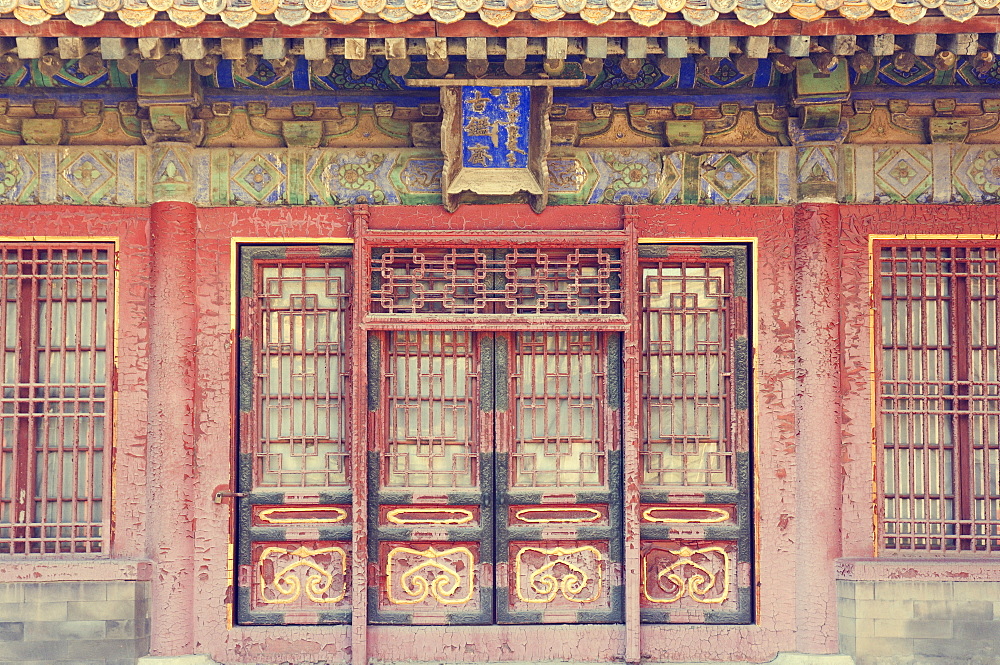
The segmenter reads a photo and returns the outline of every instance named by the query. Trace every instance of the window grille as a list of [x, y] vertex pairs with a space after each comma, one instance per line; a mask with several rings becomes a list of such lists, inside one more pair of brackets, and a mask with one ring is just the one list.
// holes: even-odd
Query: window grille
[[1000, 365], [997, 335], [997, 307], [998, 249], [994, 247], [942, 246], [930, 247], [881, 247], [879, 255], [880, 296], [881, 372], [879, 382], [882, 517], [881, 546], [897, 553], [994, 552], [1000, 550]]
[[474, 487], [478, 482], [477, 465], [478, 453], [476, 423], [475, 383], [478, 378], [475, 369], [474, 333], [462, 331], [446, 332], [401, 331], [390, 333], [387, 366], [393, 378], [388, 407], [389, 418], [383, 483], [389, 487], [412, 487], [441, 488]]
[[323, 487], [346, 486], [349, 482], [347, 432], [349, 416], [346, 406], [348, 395], [348, 312], [349, 306], [348, 267], [344, 261], [328, 259], [322, 261], [294, 260], [258, 264], [258, 277], [260, 287], [256, 295], [258, 314], [250, 324], [259, 336], [255, 359], [259, 384], [256, 398], [259, 414], [256, 450], [256, 486], [261, 487]]
[[605, 350], [601, 348], [601, 334], [589, 331], [550, 332], [518, 332], [514, 337], [513, 395], [515, 408], [514, 443], [511, 459], [510, 482], [513, 487], [597, 487], [605, 485], [606, 447], [602, 435], [606, 431], [605, 412], [600, 406], [602, 400], [608, 401], [601, 388], [604, 382]]
[[643, 348], [641, 376], [643, 415], [641, 464], [644, 486], [695, 486], [728, 487], [734, 483], [735, 440], [731, 433], [735, 340], [732, 328], [732, 270], [729, 264], [697, 258], [681, 260], [644, 261], [641, 267], [642, 285], [640, 294], [643, 320]]
[[465, 248], [390, 248], [375, 248], [372, 258], [371, 306], [374, 313], [395, 314], [464, 314], [487, 313], [527, 314], [618, 314], [621, 306], [621, 260], [617, 249], [518, 248], [501, 249]]
[[2, 443], [0, 449], [0, 553], [50, 554], [103, 552], [107, 533], [104, 497], [110, 437], [110, 378], [112, 366], [112, 250], [107, 244], [46, 245], [21, 243], [0, 246], [3, 307], [0, 311], [0, 337], [3, 341], [2, 374]]

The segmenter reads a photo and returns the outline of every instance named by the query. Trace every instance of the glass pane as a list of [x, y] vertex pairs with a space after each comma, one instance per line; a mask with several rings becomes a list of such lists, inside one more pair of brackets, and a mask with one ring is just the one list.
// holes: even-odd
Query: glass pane
[[261, 437], [258, 446], [257, 483], [262, 486], [295, 487], [345, 486], [348, 481], [346, 422], [347, 385], [346, 368], [347, 353], [346, 332], [348, 303], [347, 269], [340, 265], [296, 263], [260, 267], [260, 341], [258, 349], [260, 420]]
[[727, 266], [696, 260], [682, 262], [664, 261], [646, 265], [642, 270], [643, 358], [641, 381], [643, 403], [641, 464], [644, 486], [727, 486], [733, 482], [733, 452], [729, 429], [729, 383], [732, 372], [732, 345], [729, 328], [731, 294], [727, 282]]
[[605, 448], [602, 435], [604, 425], [600, 405], [605, 378], [604, 371], [605, 363], [601, 352], [598, 332], [523, 332], [515, 334], [512, 375], [515, 420], [514, 427], [514, 449], [511, 455], [511, 485], [517, 487], [563, 487], [602, 486], [605, 481]]
[[[102, 543], [102, 508], [106, 405], [110, 366], [110, 255], [107, 250], [91, 247], [40, 246], [24, 244], [10, 246], [3, 252], [2, 291], [6, 301], [0, 315], [0, 336], [4, 341], [3, 443], [0, 470], [2, 481], [0, 523], [14, 521], [18, 527], [0, 531], [0, 552], [38, 553], [101, 552]], [[24, 397], [30, 397], [30, 408], [24, 409]]]
[[473, 344], [474, 334], [462, 332], [411, 332], [390, 333], [387, 366], [388, 374], [389, 417], [387, 450], [384, 459], [383, 484], [392, 487], [474, 487], [477, 483], [478, 444], [476, 440], [476, 422], [478, 407], [476, 360]]

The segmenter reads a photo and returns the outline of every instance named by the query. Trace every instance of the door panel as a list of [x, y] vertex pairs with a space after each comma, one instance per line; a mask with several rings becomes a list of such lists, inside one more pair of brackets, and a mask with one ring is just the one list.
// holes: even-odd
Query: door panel
[[443, 623], [612, 622], [621, 616], [620, 416], [620, 358], [618, 336], [591, 332], [534, 332], [500, 333], [407, 331], [377, 334], [370, 357], [379, 367], [371, 373], [379, 397], [371, 402], [374, 439], [372, 502], [376, 525], [369, 547], [381, 584], [370, 592], [373, 620], [394, 623]]
[[640, 443], [641, 501], [640, 509], [641, 617], [646, 622], [747, 624], [753, 621], [750, 423], [749, 414], [748, 259], [746, 246], [650, 245], [641, 248], [642, 365], [640, 372], [643, 411]]
[[348, 365], [350, 347], [349, 246], [287, 247], [252, 246], [240, 248], [240, 441], [237, 518], [239, 522], [237, 552], [236, 621], [245, 624], [292, 624], [347, 623], [350, 619], [351, 506], [348, 423], [350, 384]]
[[622, 620], [621, 569], [622, 556], [620, 446], [620, 336], [616, 333], [569, 331], [565, 332], [519, 332], [497, 335], [497, 348], [511, 348], [508, 376], [497, 375], [510, 399], [497, 402], [498, 578], [506, 581], [505, 588], [498, 585], [497, 620], [502, 623], [575, 622], [614, 622]]
[[[370, 497], [373, 527], [369, 545], [369, 560], [379, 564], [371, 579], [381, 581], [369, 591], [370, 612], [374, 623], [491, 623], [493, 610], [492, 531], [492, 391], [483, 392], [483, 365], [492, 368], [492, 337], [471, 332], [403, 331], [371, 334], [369, 345], [370, 379], [375, 385], [370, 402], [372, 439]], [[486, 380], [492, 387], [492, 375], [488, 370]]]

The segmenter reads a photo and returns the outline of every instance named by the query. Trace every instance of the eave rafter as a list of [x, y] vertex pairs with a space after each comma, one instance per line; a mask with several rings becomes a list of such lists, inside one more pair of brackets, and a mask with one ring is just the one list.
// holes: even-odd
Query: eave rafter
[[[628, 77], [651, 58], [665, 74], [676, 74], [682, 59], [693, 57], [699, 69], [712, 74], [726, 59], [745, 75], [755, 72], [758, 60], [769, 59], [779, 73], [792, 73], [804, 57], [823, 70], [833, 69], [839, 59], [848, 58], [854, 72], [868, 72], [887, 55], [904, 71], [911, 69], [915, 57], [930, 58], [938, 71], [955, 67], [960, 58], [971, 58], [977, 72], [988, 73], [1000, 51], [1000, 37], [997, 33], [837, 34], [832, 35], [668, 36], [491, 36], [420, 36], [411, 32], [406, 37], [222, 36], [233, 30], [213, 31], [202, 29], [222, 24], [212, 21], [195, 30], [181, 31], [201, 36], [20, 36], [0, 38], [0, 75], [9, 76], [36, 60], [38, 71], [47, 76], [55, 75], [71, 60], [80, 74], [98, 74], [114, 60], [118, 73], [135, 74], [143, 61], [154, 61], [160, 75], [171, 75], [182, 61], [193, 61], [194, 70], [203, 77], [213, 74], [222, 60], [232, 61], [234, 71], [254, 72], [260, 60], [268, 60], [275, 73], [290, 73], [300, 59], [308, 61], [312, 75], [327, 76], [337, 60], [346, 60], [355, 76], [365, 76], [372, 68], [375, 57], [385, 57], [393, 76], [408, 76], [412, 59], [426, 60], [426, 73], [434, 78], [447, 75], [452, 61], [463, 61], [468, 75], [481, 76], [488, 70], [488, 61], [504, 61], [508, 75], [523, 74], [526, 58], [543, 58], [548, 74], [561, 77], [561, 62], [574, 58], [588, 76], [595, 76], [611, 57]], [[147, 27], [131, 29], [134, 34], [147, 35]]]
[[[0, 35], [25, 34], [11, 23], [30, 28], [60, 20], [80, 29], [111, 23], [127, 29], [167, 24], [152, 31], [200, 27], [204, 22], [235, 29], [270, 23], [285, 36], [294, 36], [281, 28], [310, 26], [300, 34], [331, 36], [340, 33], [338, 26], [359, 25], [382, 32], [379, 25], [424, 24], [421, 28], [439, 34], [460, 34], [437, 29], [457, 25], [466, 35], [475, 23], [488, 31], [515, 25], [521, 34], [587, 34], [587, 29], [624, 24], [673, 32], [710, 27], [715, 34], [741, 34], [741, 28], [759, 29], [767, 34], [876, 34], [870, 30], [897, 33], [897, 28], [940, 19], [954, 25], [984, 18], [997, 20], [996, 8], [1000, 0], [0, 0], [0, 14], [12, 15], [11, 19], [0, 19]], [[840, 20], [850, 23], [852, 29], [828, 28]], [[819, 23], [829, 24], [815, 32], [807, 26]], [[883, 27], [877, 28], [864, 24], [871, 19]], [[81, 34], [64, 28], [59, 34]], [[541, 24], [529, 29], [527, 23]]]

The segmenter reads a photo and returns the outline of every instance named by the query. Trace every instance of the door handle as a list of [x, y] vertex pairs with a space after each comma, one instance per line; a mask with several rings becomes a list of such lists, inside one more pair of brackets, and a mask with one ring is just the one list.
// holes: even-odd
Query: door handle
[[249, 495], [248, 493], [223, 490], [218, 490], [214, 493], [213, 500], [215, 504], [221, 504], [225, 498], [243, 498]]

